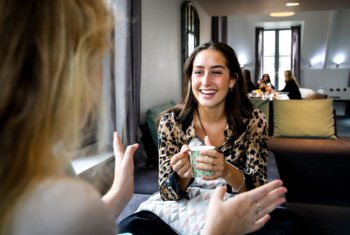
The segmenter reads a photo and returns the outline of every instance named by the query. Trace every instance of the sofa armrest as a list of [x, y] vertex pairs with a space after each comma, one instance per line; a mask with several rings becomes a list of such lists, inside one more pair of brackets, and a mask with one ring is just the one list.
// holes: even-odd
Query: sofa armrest
[[350, 165], [350, 138], [340, 138], [336, 140], [324, 139], [309, 139], [287, 138], [271, 137], [267, 148], [274, 153], [281, 178], [288, 189], [288, 193], [289, 197], [322, 197], [342, 200], [350, 197], [350, 193], [348, 189], [348, 182], [350, 182], [350, 174], [347, 172]]

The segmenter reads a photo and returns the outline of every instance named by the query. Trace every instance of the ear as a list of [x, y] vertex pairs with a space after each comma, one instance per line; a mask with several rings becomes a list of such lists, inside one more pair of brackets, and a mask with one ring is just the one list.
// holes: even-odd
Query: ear
[[234, 75], [230, 80], [229, 88], [232, 89], [235, 85], [238, 78], [238, 76], [239, 75], [235, 74]]

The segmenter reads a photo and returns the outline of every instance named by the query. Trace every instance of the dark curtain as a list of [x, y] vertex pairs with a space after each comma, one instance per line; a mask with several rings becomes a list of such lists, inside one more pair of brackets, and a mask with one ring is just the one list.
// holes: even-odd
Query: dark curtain
[[140, 107], [141, 64], [141, 0], [114, 0], [113, 3], [116, 23], [114, 37], [114, 55], [113, 60], [114, 66], [112, 66], [114, 72], [113, 75], [113, 84], [111, 87], [113, 96], [112, 101], [112, 107], [114, 119], [113, 122], [115, 128], [122, 137], [124, 144], [131, 144], [139, 141], [140, 137], [139, 125]]
[[262, 70], [263, 66], [262, 61], [263, 63], [263, 48], [264, 38], [263, 36], [264, 28], [260, 28], [259, 27], [255, 28], [255, 74], [254, 79], [255, 85], [262, 75]]
[[300, 57], [301, 37], [301, 27], [300, 25], [298, 26], [292, 26], [291, 29], [292, 33], [291, 54], [291, 69], [296, 79], [299, 83], [299, 85], [301, 80], [300, 75]]
[[130, 72], [129, 70], [130, 83], [129, 83], [127, 95], [130, 96], [127, 103], [128, 107], [127, 112], [127, 139], [128, 143], [134, 143], [139, 141], [138, 131], [139, 131], [140, 104], [140, 98], [141, 76], [141, 0], [132, 0], [131, 3], [130, 10], [131, 20], [129, 25], [130, 37], [130, 53], [129, 64]]
[[212, 26], [212, 40], [215, 41], [227, 43], [227, 16], [214, 16], [216, 17], [212, 17], [212, 22], [211, 20]]

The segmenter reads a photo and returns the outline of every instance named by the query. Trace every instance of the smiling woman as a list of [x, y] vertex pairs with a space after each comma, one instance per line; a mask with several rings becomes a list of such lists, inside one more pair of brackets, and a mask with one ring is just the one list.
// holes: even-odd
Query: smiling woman
[[[215, 145], [216, 151], [212, 156], [213, 163], [202, 162], [201, 166], [215, 172], [214, 176], [206, 177], [205, 180], [214, 180], [220, 177], [224, 178], [231, 192], [245, 191], [266, 183], [267, 137], [267, 122], [264, 114], [257, 109], [253, 107], [246, 95], [242, 73], [237, 57], [233, 49], [224, 43], [210, 42], [197, 47], [192, 53], [185, 64], [185, 78], [188, 88], [182, 102], [165, 114], [161, 119], [159, 127], [159, 142], [160, 170], [159, 181], [161, 197], [165, 200], [177, 200], [186, 197], [186, 189], [193, 180], [188, 161], [186, 147], [192, 138], [198, 138], [207, 145]], [[179, 183], [180, 187], [168, 187], [167, 182]]]
[[[182, 101], [175, 107], [162, 114], [158, 129], [159, 163], [159, 193], [156, 193], [140, 205], [138, 212], [124, 219], [120, 224], [121, 231], [136, 234], [142, 234], [141, 230], [167, 227], [167, 234], [208, 234], [222, 234], [229, 233], [230, 229], [224, 232], [216, 225], [215, 232], [204, 232], [206, 224], [205, 219], [209, 198], [214, 198], [214, 191], [224, 184], [227, 188], [222, 188], [222, 199], [235, 198], [236, 194], [254, 189], [266, 183], [267, 145], [267, 122], [263, 113], [252, 105], [246, 95], [244, 82], [240, 66], [234, 50], [225, 43], [213, 42], [208, 42], [194, 49], [185, 65], [185, 79], [188, 89]], [[196, 166], [193, 170], [209, 171], [210, 174], [197, 175], [192, 170], [189, 155], [194, 143], [211, 147], [201, 151], [196, 161]], [[257, 218], [261, 212], [261, 202], [253, 204], [253, 220]], [[215, 210], [222, 213], [225, 209], [214, 206]], [[245, 230], [234, 234], [246, 234]], [[230, 223], [235, 220], [228, 216]], [[192, 222], [188, 223], [189, 216]], [[143, 221], [147, 220], [147, 226]]]

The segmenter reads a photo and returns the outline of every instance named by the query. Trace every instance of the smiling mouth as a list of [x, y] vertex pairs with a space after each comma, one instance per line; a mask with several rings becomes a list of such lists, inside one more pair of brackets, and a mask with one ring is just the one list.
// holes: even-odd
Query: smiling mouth
[[216, 93], [216, 90], [211, 89], [207, 90], [209, 89], [200, 89], [199, 92], [204, 95], [211, 95]]

